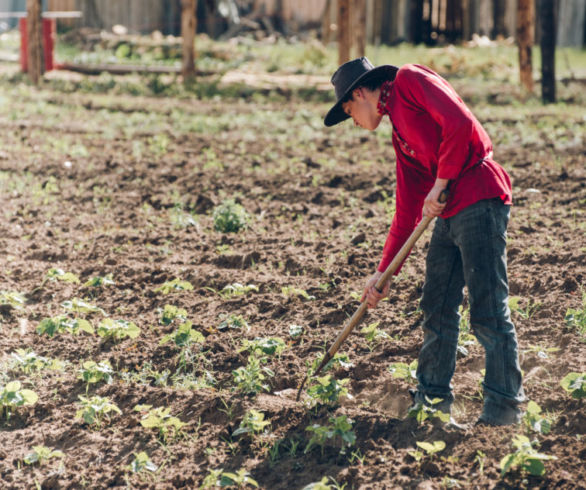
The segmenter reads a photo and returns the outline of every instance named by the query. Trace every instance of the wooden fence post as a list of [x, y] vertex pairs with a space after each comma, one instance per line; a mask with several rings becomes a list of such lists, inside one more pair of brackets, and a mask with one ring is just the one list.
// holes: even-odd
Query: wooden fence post
[[541, 31], [540, 44], [542, 61], [541, 65], [542, 91], [542, 101], [545, 103], [554, 103], [556, 100], [555, 59], [556, 35], [556, 23], [555, 0], [539, 0], [539, 19]]
[[355, 13], [353, 21], [354, 27], [353, 26], [354, 36], [355, 50], [356, 57], [361, 57], [365, 56], [366, 44], [366, 0], [354, 0], [354, 7], [353, 9]]
[[27, 47], [28, 51], [28, 71], [31, 81], [36, 85], [38, 85], [43, 73], [43, 48], [42, 35], [41, 0], [27, 0], [27, 33], [28, 43]]
[[519, 52], [520, 83], [528, 93], [533, 93], [532, 58], [532, 49], [534, 41], [534, 0], [518, 0], [517, 9], [517, 40]]
[[341, 65], [350, 60], [350, 45], [351, 41], [350, 22], [350, 0], [339, 0], [338, 11], [338, 27], [337, 31], [338, 35], [338, 64]]
[[195, 76], [195, 44], [196, 22], [196, 14], [197, 0], [181, 0], [182, 11], [181, 16], [181, 33], [183, 42], [182, 57], [182, 74], [184, 82], [192, 80]]

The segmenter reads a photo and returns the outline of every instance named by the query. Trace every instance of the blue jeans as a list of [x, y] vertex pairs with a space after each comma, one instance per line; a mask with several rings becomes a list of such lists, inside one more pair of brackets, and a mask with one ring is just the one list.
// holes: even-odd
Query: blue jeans
[[481, 200], [466, 208], [454, 216], [446, 219], [437, 218], [426, 259], [426, 276], [421, 305], [424, 315], [424, 341], [420, 352], [417, 371], [418, 385], [414, 401], [424, 401], [426, 397], [444, 399], [436, 408], [449, 413], [453, 399], [451, 380], [455, 369], [460, 317], [458, 310], [463, 298], [463, 287], [468, 287], [471, 329], [486, 352], [486, 372], [483, 385], [484, 407], [481, 419], [489, 423], [503, 425], [519, 422], [521, 416], [520, 403], [525, 400], [519, 363], [516, 331], [510, 317], [506, 256], [506, 232], [511, 208], [497, 199]]

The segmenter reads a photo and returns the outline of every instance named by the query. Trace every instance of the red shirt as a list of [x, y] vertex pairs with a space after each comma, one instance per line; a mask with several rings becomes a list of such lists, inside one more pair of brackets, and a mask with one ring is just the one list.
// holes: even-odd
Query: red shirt
[[422, 218], [423, 202], [437, 178], [452, 179], [448, 202], [441, 217], [448, 218], [479, 200], [498, 197], [506, 204], [512, 204], [511, 182], [506, 171], [492, 159], [492, 143], [484, 129], [448, 82], [431, 70], [421, 65], [408, 64], [400, 68], [394, 81], [383, 82], [377, 110], [382, 114], [389, 116], [393, 127], [392, 141], [396, 154], [397, 187], [396, 192], [396, 211], [384, 247], [378, 270], [383, 272]]

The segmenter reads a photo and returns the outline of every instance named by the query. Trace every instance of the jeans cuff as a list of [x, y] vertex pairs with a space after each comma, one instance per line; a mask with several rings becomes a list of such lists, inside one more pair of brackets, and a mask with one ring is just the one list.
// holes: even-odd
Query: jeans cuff
[[510, 402], [500, 402], [493, 400], [486, 400], [484, 406], [483, 411], [480, 417], [481, 420], [493, 425], [511, 425], [520, 423], [522, 416], [522, 412], [520, 408], [517, 404]]

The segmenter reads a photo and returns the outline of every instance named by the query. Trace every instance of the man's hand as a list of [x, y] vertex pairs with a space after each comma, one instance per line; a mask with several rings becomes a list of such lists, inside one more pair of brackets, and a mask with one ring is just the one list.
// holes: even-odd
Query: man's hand
[[382, 293], [378, 292], [375, 286], [378, 280], [382, 276], [381, 272], [377, 271], [367, 282], [360, 302], [367, 302], [367, 307], [371, 309], [376, 307], [379, 301], [388, 295], [390, 290], [390, 285], [388, 281], [384, 286]]
[[446, 203], [439, 202], [440, 195], [444, 189], [446, 189], [448, 183], [448, 179], [441, 179], [437, 178], [435, 182], [434, 186], [428, 194], [424, 201], [423, 208], [423, 215], [430, 217], [436, 217], [440, 215], [443, 211], [446, 205]]

